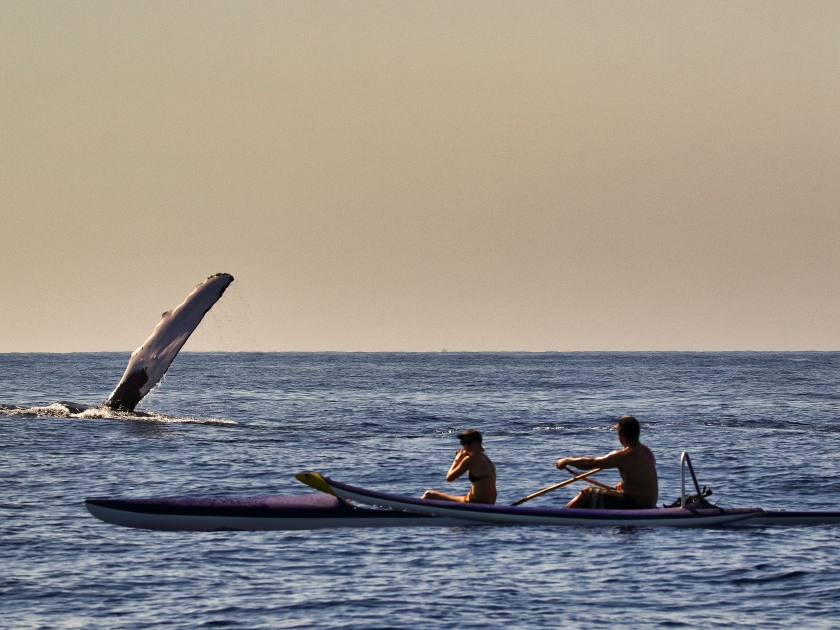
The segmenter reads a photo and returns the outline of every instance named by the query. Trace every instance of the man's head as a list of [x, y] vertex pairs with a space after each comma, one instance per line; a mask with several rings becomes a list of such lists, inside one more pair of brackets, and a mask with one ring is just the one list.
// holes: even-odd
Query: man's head
[[624, 415], [615, 427], [620, 435], [629, 443], [633, 444], [639, 441], [640, 429], [640, 425], [638, 421], [635, 417], [628, 415]]

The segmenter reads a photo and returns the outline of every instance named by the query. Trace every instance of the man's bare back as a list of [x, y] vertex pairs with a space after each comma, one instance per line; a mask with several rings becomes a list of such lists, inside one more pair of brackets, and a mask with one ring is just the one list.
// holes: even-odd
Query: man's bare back
[[596, 461], [603, 460], [594, 467], [609, 468], [618, 468], [622, 481], [616, 486], [616, 490], [634, 498], [640, 503], [654, 508], [658, 497], [658, 482], [655, 469], [655, 459], [650, 449], [638, 441], [635, 445], [629, 445], [602, 458], [596, 458]]
[[566, 506], [575, 508], [604, 507], [616, 509], [651, 508], [656, 506], [658, 495], [658, 483], [654, 456], [650, 449], [639, 442], [638, 437], [640, 428], [637, 420], [631, 416], [624, 416], [616, 426], [623, 449], [614, 451], [603, 457], [564, 458], [557, 461], [557, 467], [561, 469], [570, 466], [586, 470], [597, 468], [618, 468], [622, 480], [613, 491], [586, 488]]

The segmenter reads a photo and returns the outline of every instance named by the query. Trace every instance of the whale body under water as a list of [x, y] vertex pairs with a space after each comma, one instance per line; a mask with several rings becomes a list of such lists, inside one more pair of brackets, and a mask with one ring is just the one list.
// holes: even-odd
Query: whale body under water
[[[152, 390], [162, 378], [187, 340], [200, 323], [205, 315], [221, 297], [234, 279], [231, 274], [219, 273], [208, 278], [194, 289], [176, 309], [163, 313], [162, 318], [146, 341], [131, 354], [129, 362], [120, 381], [107, 400], [98, 407], [124, 412], [133, 412], [138, 403]], [[67, 401], [58, 401], [71, 413], [78, 413], [97, 407]]]

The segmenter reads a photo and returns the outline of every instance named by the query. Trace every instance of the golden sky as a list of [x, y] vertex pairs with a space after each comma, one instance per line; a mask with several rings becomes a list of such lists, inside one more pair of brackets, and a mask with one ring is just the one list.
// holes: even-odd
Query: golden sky
[[712, 2], [354, 2], [0, 2], [0, 262], [3, 268], [0, 352], [130, 350], [141, 344], [161, 316], [209, 274], [229, 271], [237, 280], [184, 348], [188, 350], [526, 350], [839, 350], [840, 335], [840, 2]]

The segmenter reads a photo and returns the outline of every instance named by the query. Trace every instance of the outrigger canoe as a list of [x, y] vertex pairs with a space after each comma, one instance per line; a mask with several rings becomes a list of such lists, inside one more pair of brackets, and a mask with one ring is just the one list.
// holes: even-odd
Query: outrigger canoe
[[[451, 504], [365, 490], [321, 477], [335, 494], [237, 497], [88, 498], [84, 503], [92, 515], [107, 523], [134, 528], [171, 531], [284, 531], [329, 528], [411, 527], [445, 527], [496, 524], [603, 526], [792, 526], [840, 524], [840, 512], [765, 510], [757, 508], [669, 508], [630, 511], [582, 510], [542, 507], [480, 506], [473, 504]], [[399, 506], [392, 508], [358, 507], [339, 497], [350, 497], [368, 505]]]
[[[519, 504], [557, 488], [585, 478], [596, 471], [580, 474], [571, 479], [528, 496], [509, 506], [437, 501], [374, 491], [339, 482], [314, 472], [300, 473], [295, 478], [325, 494], [312, 495], [238, 497], [90, 498], [84, 502], [91, 514], [108, 523], [130, 527], [158, 530], [200, 531], [239, 530], [247, 531], [334, 528], [494, 525], [710, 527], [714, 526], [795, 526], [840, 524], [840, 511], [808, 511], [764, 510], [760, 508], [724, 508], [711, 505], [703, 498], [711, 492], [701, 491], [688, 454], [684, 452], [681, 457], [681, 499], [672, 507], [631, 510], [592, 510], [555, 507], [523, 507]], [[686, 464], [697, 492], [693, 503], [686, 493], [685, 480]]]

